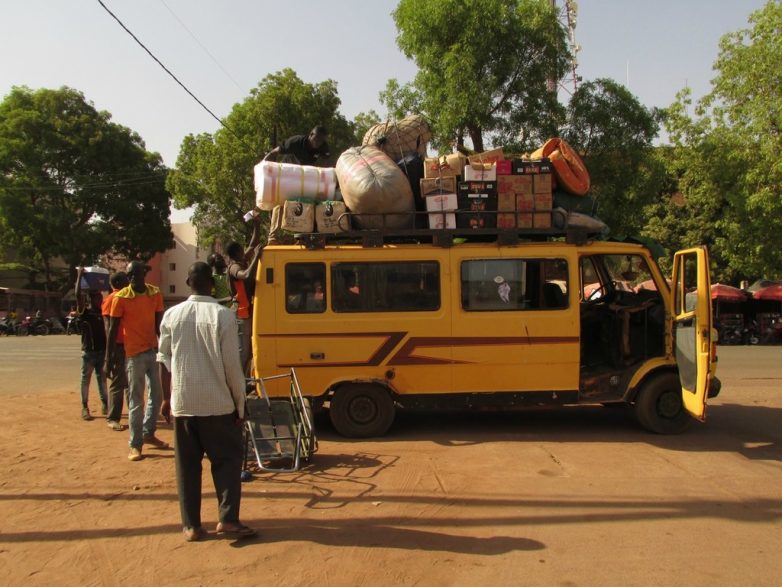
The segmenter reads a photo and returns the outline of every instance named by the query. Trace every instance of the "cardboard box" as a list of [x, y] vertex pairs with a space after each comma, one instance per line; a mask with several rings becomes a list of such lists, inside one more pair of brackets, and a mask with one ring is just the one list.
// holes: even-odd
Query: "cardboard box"
[[468, 157], [468, 161], [470, 164], [474, 163], [479, 164], [494, 163], [504, 160], [503, 149], [499, 148], [474, 154]]
[[551, 211], [547, 212], [535, 212], [533, 215], [533, 228], [542, 229], [551, 228]]
[[457, 198], [460, 212], [457, 216], [457, 228], [495, 228], [497, 221], [496, 213], [498, 204], [497, 197], [497, 182], [459, 182], [457, 189]]
[[528, 175], [503, 175], [497, 177], [497, 185], [498, 193], [533, 193], [533, 177]]
[[552, 193], [552, 174], [548, 173], [541, 173], [533, 176], [533, 192], [537, 194]]
[[553, 207], [553, 198], [551, 192], [546, 194], [533, 194], [533, 202], [535, 211], [550, 211]]
[[467, 158], [460, 153], [454, 153], [442, 156], [430, 158], [426, 158], [424, 164], [424, 178], [450, 177], [454, 177], [462, 175], [464, 167], [467, 162]]
[[516, 210], [516, 194], [511, 192], [498, 192], [498, 211], [509, 211], [511, 212]]
[[512, 229], [516, 228], [516, 213], [498, 213], [497, 218], [497, 228], [506, 229]]
[[305, 203], [292, 200], [286, 200], [283, 205], [283, 210], [281, 226], [283, 230], [302, 233], [309, 233], [313, 232], [315, 215], [314, 206], [312, 203]]
[[526, 160], [514, 159], [512, 162], [512, 173], [515, 175], [531, 175], [543, 173], [552, 173], [553, 171], [550, 160], [546, 158], [538, 160]]
[[502, 160], [495, 163], [498, 176], [511, 175], [512, 171], [512, 161], [508, 160]]
[[492, 163], [487, 163], [483, 164], [477, 163], [471, 163], [464, 167], [464, 181], [494, 181], [497, 179], [496, 166]]
[[335, 234], [350, 230], [350, 218], [342, 215], [346, 214], [346, 206], [344, 202], [340, 201], [326, 201], [317, 204], [315, 208], [315, 222], [318, 232], [322, 233]]
[[520, 193], [515, 194], [516, 202], [516, 210], [520, 212], [525, 212], [527, 211], [532, 212], [534, 209], [534, 199], [532, 194]]
[[517, 214], [517, 224], [518, 228], [532, 228], [533, 224], [533, 212], [521, 212]]
[[428, 214], [429, 229], [452, 229], [456, 228], [456, 218], [455, 211], [458, 207], [457, 195], [454, 192], [449, 194], [442, 194], [430, 195], [425, 198], [427, 211], [431, 212], [436, 211], [446, 213], [442, 214]]
[[420, 192], [422, 197], [423, 197], [433, 194], [449, 194], [447, 193], [456, 194], [456, 177], [450, 176], [446, 177], [425, 178], [420, 180]]

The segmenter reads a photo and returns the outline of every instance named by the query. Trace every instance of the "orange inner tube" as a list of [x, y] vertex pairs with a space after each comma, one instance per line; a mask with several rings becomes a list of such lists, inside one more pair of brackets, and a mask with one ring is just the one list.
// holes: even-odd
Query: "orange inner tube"
[[585, 165], [577, 153], [565, 142], [558, 138], [548, 139], [543, 146], [531, 155], [531, 159], [550, 158], [558, 184], [571, 194], [583, 196], [590, 190], [590, 177]]

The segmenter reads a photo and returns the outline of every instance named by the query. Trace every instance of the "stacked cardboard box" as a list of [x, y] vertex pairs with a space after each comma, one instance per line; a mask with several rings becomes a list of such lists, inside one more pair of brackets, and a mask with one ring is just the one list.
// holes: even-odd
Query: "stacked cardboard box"
[[[536, 161], [513, 160], [508, 167], [505, 163], [501, 166], [503, 173], [498, 174], [498, 228], [551, 228], [551, 211], [553, 206], [551, 166], [549, 160]], [[504, 173], [510, 167], [511, 175]]]
[[495, 228], [497, 224], [497, 215], [493, 213], [497, 211], [498, 202], [497, 181], [466, 181], [458, 183], [457, 190], [458, 207], [460, 212], [456, 224], [458, 228]]
[[429, 229], [451, 229], [456, 228], [456, 219], [455, 212], [458, 207], [456, 191], [456, 176], [425, 178], [420, 181], [421, 193], [426, 203], [427, 212], [442, 212], [438, 214], [428, 214]]

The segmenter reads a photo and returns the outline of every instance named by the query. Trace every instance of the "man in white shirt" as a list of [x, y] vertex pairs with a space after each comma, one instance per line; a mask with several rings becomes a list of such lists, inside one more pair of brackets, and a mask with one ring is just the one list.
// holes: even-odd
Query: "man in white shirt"
[[161, 322], [158, 357], [164, 399], [161, 410], [167, 421], [174, 415], [175, 455], [177, 484], [184, 534], [186, 541], [198, 541], [206, 536], [200, 517], [202, 461], [204, 454], [210, 459], [213, 480], [218, 500], [218, 514], [217, 535], [240, 538], [255, 535], [255, 530], [240, 523], [241, 473], [243, 458], [243, 426], [246, 384], [240, 361], [236, 318], [232, 311], [222, 306], [210, 295], [214, 286], [211, 269], [206, 263], [196, 262], [189, 268], [188, 281], [192, 294], [186, 301], [166, 311]]

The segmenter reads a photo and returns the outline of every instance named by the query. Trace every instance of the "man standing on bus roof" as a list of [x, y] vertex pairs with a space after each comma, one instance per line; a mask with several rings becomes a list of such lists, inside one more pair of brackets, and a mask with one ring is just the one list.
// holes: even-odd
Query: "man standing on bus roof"
[[[117, 333], [121, 327], [123, 333], [127, 375], [129, 384], [128, 403], [128, 415], [130, 434], [128, 459], [132, 461], [142, 460], [142, 445], [147, 444], [159, 448], [168, 448], [168, 444], [156, 437], [157, 417], [160, 411], [162, 394], [156, 359], [160, 323], [164, 309], [162, 295], [157, 287], [145, 282], [147, 267], [141, 260], [135, 260], [128, 264], [127, 272], [130, 277], [130, 284], [115, 294], [110, 313], [111, 317], [108, 338], [107, 362], [112, 368], [112, 377], [116, 376]], [[144, 403], [145, 377], [149, 382], [149, 395], [145, 412]]]
[[282, 145], [276, 147], [265, 156], [266, 160], [270, 157], [276, 158], [278, 155], [282, 155], [282, 162], [293, 163], [301, 165], [314, 165], [321, 160], [330, 156], [330, 149], [327, 142], [328, 132], [325, 126], [319, 125], [313, 128], [308, 135], [294, 135], [285, 140]]

